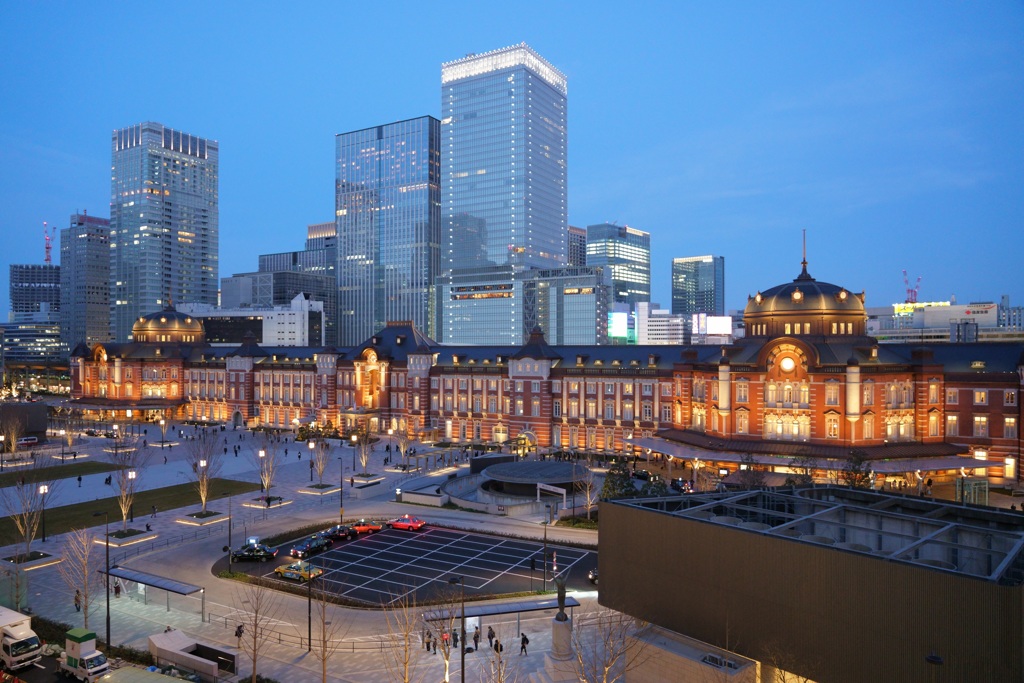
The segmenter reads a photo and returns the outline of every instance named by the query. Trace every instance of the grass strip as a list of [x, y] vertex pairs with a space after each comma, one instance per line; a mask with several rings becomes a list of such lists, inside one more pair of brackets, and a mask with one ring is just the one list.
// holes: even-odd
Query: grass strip
[[[108, 512], [111, 531], [122, 529], [121, 514], [116, 495], [111, 497], [45, 509], [47, 536], [60, 534], [77, 528], [96, 527], [102, 524], [102, 515], [97, 518], [95, 512]], [[186, 483], [167, 487], [143, 491], [136, 494], [134, 504], [136, 515], [136, 526], [142, 527], [150, 516], [153, 505], [158, 509], [158, 514], [165, 515], [176, 509], [199, 504], [200, 500], [194, 485]], [[213, 479], [210, 485], [211, 496], [208, 502], [208, 509], [220, 509], [227, 512], [227, 502], [222, 494], [234, 495], [259, 490], [259, 484], [225, 479]], [[0, 546], [21, 543], [22, 539], [11, 519], [6, 517], [0, 520]], [[41, 536], [38, 532], [33, 545], [38, 549]]]
[[118, 469], [118, 466], [107, 462], [97, 461], [88, 461], [84, 461], [45, 467], [28, 467], [8, 466], [0, 476], [0, 488], [17, 485], [23, 476], [26, 482], [32, 483], [54, 481], [64, 479], [74, 479], [81, 476], [112, 471]]

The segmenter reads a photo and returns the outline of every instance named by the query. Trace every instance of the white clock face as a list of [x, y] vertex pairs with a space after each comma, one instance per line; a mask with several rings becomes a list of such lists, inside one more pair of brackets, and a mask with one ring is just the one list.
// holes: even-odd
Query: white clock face
[[781, 360], [780, 365], [781, 369], [785, 372], [792, 372], [795, 368], [795, 361], [790, 357], [786, 357]]

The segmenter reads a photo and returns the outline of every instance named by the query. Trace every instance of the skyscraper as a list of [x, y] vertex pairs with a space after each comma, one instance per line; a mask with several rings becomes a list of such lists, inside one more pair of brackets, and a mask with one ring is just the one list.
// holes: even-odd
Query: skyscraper
[[42, 264], [11, 264], [9, 272], [10, 322], [58, 322], [61, 298], [61, 269], [60, 265]]
[[590, 266], [601, 266], [609, 270], [612, 283], [613, 303], [626, 303], [634, 312], [637, 303], [650, 301], [651, 282], [650, 271], [650, 233], [626, 226], [605, 223], [587, 226], [587, 248], [586, 263]]
[[704, 313], [711, 315], [721, 316], [725, 314], [725, 268], [723, 256], [704, 255], [692, 257], [674, 258], [672, 265], [672, 302], [671, 311], [673, 315]]
[[69, 226], [60, 232], [61, 286], [61, 312], [60, 316], [61, 340], [69, 350], [83, 342], [89, 345], [110, 341], [110, 223], [107, 219], [76, 212], [70, 218]]
[[570, 225], [568, 228], [568, 265], [578, 267], [587, 265], [587, 233], [586, 229]]
[[117, 341], [129, 341], [133, 324], [140, 316], [158, 311], [175, 301], [217, 304], [219, 231], [218, 190], [219, 147], [217, 142], [165, 127], [159, 123], [147, 122], [114, 131], [112, 137], [111, 215], [110, 222], [111, 286], [110, 301], [113, 335]]
[[[442, 172], [443, 234], [440, 271], [450, 284], [459, 269], [504, 268], [516, 272], [530, 268], [558, 268], [567, 263], [567, 84], [565, 76], [527, 45], [522, 44], [442, 64]], [[440, 301], [442, 320], [439, 331], [441, 340], [456, 342], [464, 328], [464, 315], [473, 316], [462, 304], [459, 321], [446, 315], [448, 301]], [[510, 305], [500, 333], [519, 337], [524, 331], [512, 329], [515, 307]]]
[[374, 334], [390, 321], [412, 321], [430, 335], [434, 328], [431, 301], [432, 286], [438, 273], [438, 253], [440, 237], [440, 121], [426, 116], [337, 135], [336, 140], [336, 211], [338, 266], [338, 326], [340, 346], [357, 344]]

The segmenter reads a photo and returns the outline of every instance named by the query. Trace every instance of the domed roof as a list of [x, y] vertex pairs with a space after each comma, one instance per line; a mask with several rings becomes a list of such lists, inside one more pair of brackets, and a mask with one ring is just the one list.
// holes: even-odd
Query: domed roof
[[164, 310], [140, 317], [133, 326], [132, 335], [134, 341], [141, 342], [176, 342], [199, 343], [205, 341], [205, 330], [200, 320], [188, 314], [179, 312], [171, 306], [167, 306]]
[[819, 282], [809, 275], [805, 259], [801, 274], [791, 282], [776, 286], [750, 297], [744, 312], [744, 318], [763, 316], [767, 314], [791, 312], [798, 313], [865, 314], [864, 294], [855, 294], [843, 287], [824, 282]]

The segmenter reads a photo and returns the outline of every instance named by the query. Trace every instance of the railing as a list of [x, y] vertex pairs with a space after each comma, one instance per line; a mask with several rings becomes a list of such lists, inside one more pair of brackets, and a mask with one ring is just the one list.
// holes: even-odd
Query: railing
[[[134, 544], [120, 555], [112, 559], [114, 566], [131, 557], [135, 557], [151, 551], [183, 543], [210, 537], [215, 533], [225, 534], [225, 527], [219, 524], [197, 527], [194, 531], [166, 537], [162, 535], [151, 541]], [[235, 529], [241, 524], [243, 528], [248, 524], [255, 523], [259, 520], [256, 514], [240, 517], [236, 513], [231, 523]], [[247, 534], [243, 530], [242, 539]]]
[[[400, 646], [399, 635], [392, 638], [372, 638], [364, 640], [332, 640], [327, 649], [339, 652], [374, 651], [381, 651]], [[271, 628], [263, 627], [262, 632], [262, 641], [306, 649], [308, 642], [306, 638], [299, 635], [281, 632]], [[208, 622], [212, 624], [218, 624], [225, 628], [233, 631], [242, 622], [248, 630], [251, 625], [232, 617], [210, 613], [208, 615]], [[321, 642], [314, 638], [313, 642], [318, 648]]]

